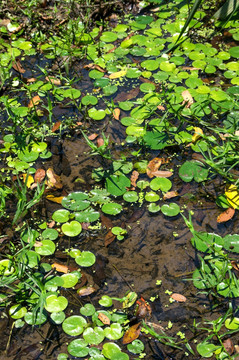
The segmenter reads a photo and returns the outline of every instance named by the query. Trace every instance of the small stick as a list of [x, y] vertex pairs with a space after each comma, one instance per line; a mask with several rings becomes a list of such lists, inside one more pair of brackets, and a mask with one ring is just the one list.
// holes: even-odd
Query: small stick
[[115, 265], [113, 263], [113, 266], [120, 276], [124, 282], [125, 282], [132, 292], [134, 292], [134, 290], [127, 280], [126, 280]]
[[10, 332], [7, 343], [5, 351], [6, 355], [9, 349], [12, 335], [13, 329], [15, 324], [15, 320], [12, 324]]

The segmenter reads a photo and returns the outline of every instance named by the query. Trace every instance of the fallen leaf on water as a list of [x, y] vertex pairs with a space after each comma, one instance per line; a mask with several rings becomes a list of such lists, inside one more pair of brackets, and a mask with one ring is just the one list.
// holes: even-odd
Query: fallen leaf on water
[[134, 89], [133, 89], [126, 93], [122, 92], [118, 94], [114, 100], [114, 102], [122, 102], [128, 100], [130, 100], [134, 98], [139, 94], [140, 90], [140, 88], [138, 87]]
[[229, 204], [230, 204], [232, 208], [236, 209], [239, 205], [239, 193], [238, 189], [236, 185], [231, 184], [226, 186], [225, 195]]
[[55, 222], [53, 219], [51, 222], [47, 223], [47, 225], [49, 228], [53, 228], [55, 226]]
[[163, 200], [167, 200], [178, 196], [179, 195], [177, 191], [170, 191], [166, 193], [165, 193], [163, 197]]
[[137, 323], [129, 328], [125, 333], [123, 337], [122, 343], [124, 344], [128, 344], [130, 343], [139, 337], [141, 329], [141, 323]]
[[95, 69], [99, 71], [104, 73], [105, 72], [107, 71], [98, 65], [93, 63], [91, 63], [84, 66], [85, 69]]
[[198, 127], [194, 127], [194, 131], [195, 131], [194, 135], [192, 137], [192, 142], [194, 143], [199, 139], [202, 137], [203, 133], [202, 129]]
[[231, 263], [232, 267], [236, 270], [239, 271], [239, 264], [235, 261], [232, 260]]
[[78, 291], [77, 289], [77, 294], [80, 296], [87, 296], [95, 292], [97, 290], [92, 286], [87, 286], [89, 287], [84, 287], [79, 289]]
[[108, 51], [107, 52], [107, 53], [111, 53], [115, 51], [117, 47], [116, 46], [114, 47]]
[[101, 313], [98, 314], [98, 319], [105, 325], [110, 325], [110, 320], [105, 314]]
[[162, 160], [159, 158], [155, 158], [153, 159], [148, 163], [147, 168], [147, 174], [151, 172], [157, 171], [160, 167], [162, 163]]
[[165, 109], [165, 107], [161, 105], [159, 105], [156, 107], [160, 110], [164, 111]]
[[143, 77], [139, 77], [139, 80], [145, 83], [149, 83], [155, 85], [156, 87], [156, 84], [152, 81]]
[[15, 60], [17, 61], [14, 61], [12, 65], [13, 69], [22, 74], [25, 73], [26, 70], [23, 68], [20, 62], [20, 60]]
[[217, 217], [217, 222], [220, 223], [226, 222], [230, 220], [231, 220], [235, 213], [235, 209], [233, 208], [229, 208], [227, 209]]
[[230, 355], [232, 355], [234, 351], [234, 345], [231, 339], [229, 338], [223, 341], [223, 345], [225, 349], [228, 353]]
[[115, 79], [120, 78], [126, 75], [127, 71], [128, 70], [123, 70], [113, 73], [112, 72], [109, 76], [110, 79]]
[[92, 141], [98, 137], [98, 134], [96, 133], [94, 133], [90, 135], [89, 134], [88, 139]]
[[101, 213], [100, 217], [102, 225], [103, 226], [108, 230], [113, 227], [113, 224], [110, 218], [102, 214]]
[[27, 188], [30, 188], [33, 183], [34, 183], [34, 179], [33, 179], [32, 175], [22, 174], [22, 176], [24, 183], [26, 183]]
[[34, 175], [34, 182], [37, 183], [41, 183], [44, 179], [46, 175], [46, 173], [44, 169], [37, 169], [35, 174]]
[[152, 311], [151, 307], [150, 306], [141, 295], [141, 298], [136, 302], [138, 306], [138, 308], [136, 313], [136, 317], [142, 318], [151, 317]]
[[47, 79], [45, 80], [55, 85], [61, 85], [61, 80], [53, 77], [48, 77], [44, 78]]
[[154, 171], [156, 172], [151, 172], [151, 176], [148, 175], [151, 179], [153, 176], [158, 177], [162, 177], [167, 178], [172, 176], [173, 174], [173, 172], [171, 171]]
[[106, 247], [111, 244], [114, 240], [116, 236], [116, 235], [113, 234], [111, 230], [109, 230], [106, 235], [104, 241], [104, 243], [105, 247]]
[[139, 176], [139, 172], [135, 170], [132, 172], [132, 174], [130, 180], [131, 181], [131, 185], [134, 187], [136, 187], [136, 181], [138, 180]]
[[102, 137], [97, 138], [97, 142], [96, 140], [97, 144], [97, 147], [103, 146], [104, 145], [104, 141]]
[[56, 263], [53, 263], [51, 266], [56, 269], [56, 271], [64, 273], [68, 273], [69, 270], [67, 266], [65, 265], [60, 264]]
[[154, 328], [154, 329], [158, 329], [162, 331], [165, 331], [165, 328], [158, 324], [152, 322], [146, 321], [145, 320], [146, 325], [147, 325]]
[[28, 105], [28, 108], [31, 108], [37, 105], [38, 105], [41, 100], [39, 96], [37, 95], [33, 97], [30, 101]]
[[32, 83], [37, 81], [37, 79], [33, 77], [31, 78], [29, 78], [25, 81], [28, 83]]
[[64, 196], [56, 197], [54, 195], [50, 194], [48, 195], [46, 195], [46, 199], [53, 202], [60, 204], [62, 203], [62, 198], [63, 200]]
[[188, 90], [184, 90], [181, 94], [184, 100], [183, 101], [182, 105], [186, 104], [186, 108], [189, 108], [194, 102], [194, 100], [192, 96]]
[[119, 108], [115, 108], [113, 112], [113, 115], [114, 119], [119, 120], [120, 114], [120, 109]]
[[53, 126], [51, 130], [52, 132], [56, 132], [60, 127], [61, 125], [61, 121], [57, 121]]
[[46, 172], [46, 174], [48, 179], [47, 184], [49, 188], [54, 188], [61, 189], [63, 186], [61, 182], [61, 180], [60, 176], [56, 175], [53, 169], [51, 168], [49, 168]]
[[175, 300], [175, 301], [182, 302], [186, 302], [187, 298], [186, 297], [182, 295], [177, 293], [173, 293], [171, 296], [171, 298]]
[[187, 66], [182, 66], [181, 69], [184, 70], [193, 70], [191, 71], [196, 70], [202, 70], [199, 68]]

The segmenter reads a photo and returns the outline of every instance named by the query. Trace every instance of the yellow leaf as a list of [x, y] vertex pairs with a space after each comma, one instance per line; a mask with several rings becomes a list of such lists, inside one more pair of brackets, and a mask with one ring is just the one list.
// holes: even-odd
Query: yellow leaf
[[121, 71], [110, 74], [109, 77], [111, 79], [115, 79], [125, 76], [127, 72], [126, 70], [121, 70]]
[[32, 183], [33, 185], [34, 181], [34, 180], [32, 176], [30, 175], [28, 175], [28, 179], [27, 176], [27, 174], [23, 174], [22, 176], [25, 184], [26, 180], [27, 178], [27, 183], [26, 184], [27, 188], [30, 188], [31, 186]]
[[53, 195], [50, 194], [46, 196], [46, 199], [53, 202], [60, 204], [61, 204], [63, 197], [64, 196], [56, 197]]
[[194, 135], [192, 137], [192, 142], [195, 143], [198, 139], [202, 137], [203, 133], [202, 129], [198, 127], [194, 127], [194, 131], [195, 131]]
[[227, 186], [225, 191], [225, 195], [227, 199], [227, 200], [231, 207], [235, 209], [239, 207], [239, 191], [236, 185], [230, 184], [232, 185]]

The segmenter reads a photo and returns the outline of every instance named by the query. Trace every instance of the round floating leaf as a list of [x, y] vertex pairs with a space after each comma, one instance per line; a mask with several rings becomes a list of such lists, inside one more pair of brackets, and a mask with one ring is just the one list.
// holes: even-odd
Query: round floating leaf
[[120, 204], [116, 203], [106, 203], [108, 204], [104, 204], [102, 208], [102, 211], [107, 214], [112, 215], [118, 215], [122, 210], [122, 206]]
[[64, 310], [67, 306], [68, 305], [68, 301], [65, 297], [61, 296], [57, 297], [57, 295], [51, 294], [53, 295], [49, 295], [46, 299], [45, 309], [49, 312], [60, 312]]
[[227, 100], [228, 96], [223, 90], [217, 89], [219, 90], [211, 90], [210, 95], [213, 100], [221, 102], [219, 101], [222, 101]]
[[84, 267], [88, 267], [92, 266], [95, 262], [96, 260], [95, 256], [92, 252], [88, 251], [82, 251], [80, 255], [79, 256], [75, 258], [76, 263], [81, 266]]
[[166, 192], [170, 190], [172, 186], [172, 182], [169, 179], [165, 178], [154, 178], [150, 183], [150, 188], [155, 191], [160, 189], [161, 191]]
[[231, 252], [239, 253], [239, 235], [237, 234], [229, 234], [224, 237], [224, 245], [225, 249]]
[[160, 63], [160, 69], [163, 71], [170, 72], [170, 73], [174, 71], [176, 69], [176, 65], [173, 63], [168, 62], [170, 61], [164, 61]]
[[34, 143], [32, 146], [32, 151], [35, 152], [44, 152], [42, 151], [46, 150], [47, 146], [47, 143], [43, 142], [40, 142], [38, 143]]
[[175, 216], [179, 214], [180, 212], [180, 207], [175, 203], [172, 203], [168, 204], [164, 204], [161, 208], [162, 213], [167, 216]]
[[58, 325], [59, 324], [61, 324], [65, 319], [65, 313], [63, 312], [58, 312], [56, 313], [51, 313], [51, 315], [50, 316], [53, 322]]
[[114, 33], [109, 31], [105, 31], [107, 32], [103, 32], [100, 38], [101, 41], [106, 42], [115, 42], [113, 41], [117, 40], [117, 34]]
[[55, 276], [54, 275], [47, 277], [47, 278], [45, 282], [45, 288], [49, 291], [56, 291], [58, 287], [62, 286], [64, 282], [62, 278], [59, 276]]
[[160, 211], [160, 206], [155, 204], [156, 203], [150, 203], [148, 207], [149, 212], [154, 213], [156, 213]]
[[61, 223], [67, 222], [69, 219], [70, 212], [69, 211], [64, 209], [59, 209], [61, 210], [57, 210], [53, 213], [52, 218], [55, 221]]
[[226, 319], [225, 323], [225, 327], [230, 330], [238, 330], [239, 328], [239, 319], [238, 317], [234, 317], [234, 318], [231, 319], [231, 318]]
[[159, 200], [159, 195], [152, 191], [151, 192], [147, 192], [145, 195], [145, 200], [149, 202], [155, 202]]
[[123, 196], [124, 200], [131, 203], [132, 202], [137, 202], [138, 200], [138, 195], [136, 191], [130, 191], [126, 192]]
[[111, 298], [109, 296], [105, 295], [103, 295], [99, 301], [99, 304], [102, 306], [107, 307], [111, 307], [113, 303]]
[[61, 229], [64, 234], [71, 237], [74, 237], [80, 234], [82, 230], [82, 228], [81, 224], [77, 221], [70, 221], [72, 222], [68, 222], [62, 225]]
[[86, 106], [91, 105], [96, 105], [98, 103], [98, 99], [95, 96], [91, 95], [87, 95], [85, 96], [81, 99], [81, 103]]
[[234, 281], [234, 279], [225, 279], [224, 281], [220, 282], [217, 286], [217, 292], [222, 296], [232, 298], [237, 298], [239, 295], [239, 291], [237, 282]]
[[105, 96], [110, 96], [114, 94], [116, 91], [117, 93], [118, 87], [115, 85], [109, 85], [103, 88], [103, 92]]
[[102, 88], [106, 86], [110, 83], [110, 80], [107, 78], [103, 78], [103, 77], [98, 79], [94, 82], [94, 86], [96, 87], [100, 87]]
[[89, 73], [89, 77], [93, 79], [100, 79], [102, 78], [104, 74], [101, 72], [97, 70], [91, 70]]
[[79, 212], [75, 213], [75, 220], [79, 221], [80, 223], [85, 222], [93, 222], [99, 219], [100, 215], [100, 213], [92, 208], [91, 207], [81, 212]]
[[228, 51], [231, 56], [235, 58], [239, 58], [239, 46], [233, 46], [235, 47], [231, 47]]
[[120, 348], [117, 344], [108, 342], [109, 343], [105, 343], [103, 346], [102, 354], [108, 359], [112, 359], [113, 356], [119, 353], [121, 353], [121, 349]]
[[12, 267], [10, 267], [10, 260], [8, 259], [4, 259], [0, 261], [0, 275], [2, 276], [6, 276], [10, 275], [14, 272], [14, 268]]
[[199, 232], [195, 232], [193, 237], [191, 240], [193, 246], [200, 251], [205, 252], [210, 252], [215, 251], [209, 247], [214, 243], [221, 247], [224, 245], [224, 241], [220, 236], [213, 233]]
[[12, 306], [11, 306], [9, 310], [9, 315], [14, 319], [19, 319], [23, 317], [24, 317], [27, 312], [27, 311], [26, 307], [22, 307], [20, 304], [16, 304]]
[[132, 343], [127, 345], [127, 347], [128, 351], [129, 351], [134, 354], [139, 354], [143, 352], [144, 350], [144, 346], [143, 342], [137, 339], [132, 342]]
[[87, 347], [88, 343], [83, 339], [75, 339], [68, 345], [67, 349], [70, 354], [71, 355], [78, 358], [81, 357], [85, 357], [87, 356], [89, 352], [89, 348]]
[[203, 342], [198, 344], [197, 346], [197, 350], [200, 355], [205, 358], [207, 358], [212, 357], [214, 353], [216, 350], [221, 348], [221, 346], [217, 346], [213, 344], [208, 343], [207, 341], [203, 341]]
[[87, 326], [87, 322], [82, 316], [74, 315], [65, 319], [62, 325], [62, 327], [65, 333], [72, 336], [77, 336], [81, 334], [86, 326]]
[[143, 61], [141, 64], [142, 67], [150, 71], [154, 71], [154, 70], [158, 69], [159, 63], [155, 60], [145, 60], [147, 61]]
[[43, 239], [47, 239], [52, 240], [52, 241], [57, 239], [59, 234], [58, 235], [58, 231], [54, 229], [48, 228], [49, 229], [45, 229], [42, 233], [42, 235]]
[[127, 70], [126, 77], [129, 78], [133, 78], [131, 79], [136, 78], [137, 78], [141, 75], [141, 71], [139, 69], [135, 68], [130, 68]]
[[186, 182], [189, 182], [193, 180], [193, 179], [197, 182], [201, 182], [207, 179], [208, 173], [208, 169], [205, 168], [204, 165], [199, 162], [195, 161], [187, 161], [180, 167], [179, 171], [179, 175], [182, 180]]
[[81, 192], [72, 192], [74, 193], [70, 193], [68, 196], [63, 198], [61, 204], [66, 208], [70, 210], [76, 211], [80, 211], [86, 209], [88, 206], [89, 208], [90, 203], [87, 199], [89, 198], [88, 194]]
[[[122, 174], [123, 175], [112, 175], [106, 178], [106, 187], [108, 192], [112, 195], [116, 196], [120, 196], [124, 194], [127, 190], [127, 189], [125, 188], [130, 187], [131, 183], [129, 178]], [[107, 205], [108, 204], [104, 204], [103, 206]]]
[[77, 284], [78, 280], [78, 276], [74, 275], [76, 274], [70, 273], [66, 273], [68, 274], [64, 274], [61, 276], [61, 280], [62, 278], [64, 283], [63, 283], [62, 287], [67, 288], [71, 288], [75, 286]]
[[[23, 256], [21, 261], [26, 263], [30, 268], [33, 268], [39, 265], [40, 259], [41, 258], [39, 254], [38, 255], [35, 251], [29, 250], [23, 255]], [[0, 275], [1, 273], [1, 261], [0, 263]], [[5, 272], [4, 275], [6, 275]]]
[[43, 312], [38, 311], [36, 315], [31, 312], [27, 312], [24, 317], [25, 322], [29, 325], [40, 325], [46, 322], [47, 320], [47, 315]]
[[95, 327], [94, 329], [90, 327], [89, 327], [84, 331], [83, 336], [83, 338], [89, 343], [87, 344], [99, 345], [104, 339], [105, 338], [104, 331], [103, 329], [99, 327]]
[[41, 246], [37, 247], [39, 246], [35, 247], [36, 254], [37, 252], [39, 255], [46, 256], [54, 254], [56, 246], [55, 245], [53, 241], [49, 240], [45, 240], [41, 241]]
[[18, 157], [19, 159], [28, 163], [28, 162], [32, 162], [36, 161], [39, 156], [39, 152], [36, 152], [32, 151], [25, 149], [27, 150], [21, 151], [18, 152]]
[[95, 308], [92, 304], [88, 303], [89, 304], [86, 304], [82, 307], [80, 309], [80, 313], [85, 316], [92, 316], [95, 312]]
[[110, 327], [106, 327], [104, 330], [105, 337], [106, 337], [110, 340], [116, 340], [120, 339], [123, 335], [123, 330], [121, 325], [117, 323], [112, 323]]
[[149, 93], [154, 91], [155, 89], [155, 85], [151, 83], [144, 83], [140, 85], [140, 89], [142, 92]]
[[97, 110], [96, 108], [93, 108], [89, 109], [88, 113], [89, 115], [92, 119], [97, 121], [100, 120], [104, 119], [105, 115], [106, 117], [106, 113], [103, 109]]

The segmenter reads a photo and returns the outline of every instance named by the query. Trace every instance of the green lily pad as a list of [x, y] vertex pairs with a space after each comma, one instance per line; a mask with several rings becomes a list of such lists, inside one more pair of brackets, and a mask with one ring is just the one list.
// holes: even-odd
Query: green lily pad
[[161, 207], [160, 209], [160, 206], [154, 203], [150, 203], [148, 207], [148, 211], [152, 213], [156, 213], [160, 211]]
[[11, 306], [9, 310], [9, 315], [14, 319], [19, 319], [25, 316], [27, 312], [27, 311], [26, 307], [24, 307], [19, 304], [14, 304], [16, 305]]
[[107, 32], [103, 32], [100, 38], [102, 40], [100, 41], [107, 42], [115, 42], [113, 41], [117, 40], [117, 34], [109, 31], [105, 31]]
[[29, 325], [40, 325], [46, 322], [47, 320], [47, 315], [43, 312], [37, 311], [37, 313], [36, 315], [31, 312], [27, 312], [24, 317], [25, 322]]
[[93, 79], [100, 79], [102, 78], [104, 74], [101, 72], [97, 70], [91, 70], [89, 73], [89, 77]]
[[56, 246], [55, 245], [53, 241], [49, 240], [45, 240], [41, 241], [41, 246], [36, 246], [35, 248], [35, 252], [39, 254], [39, 255], [46, 256], [54, 254]]
[[91, 207], [83, 211], [75, 213], [75, 220], [80, 222], [80, 223], [84, 222], [88, 223], [89, 222], [94, 222], [98, 220], [100, 216], [100, 213], [92, 208]]
[[146, 133], [146, 132], [145, 128], [140, 126], [131, 125], [129, 126], [128, 126], [126, 130], [126, 134], [130, 136], [141, 137], [143, 137]]
[[140, 90], [145, 93], [149, 93], [154, 91], [155, 89], [155, 85], [151, 83], [144, 83], [140, 85]]
[[132, 343], [127, 345], [127, 347], [128, 351], [129, 351], [134, 354], [139, 354], [143, 352], [144, 350], [144, 346], [143, 342], [137, 339], [132, 342]]
[[150, 71], [154, 71], [154, 70], [158, 69], [159, 65], [159, 63], [155, 60], [146, 60], [142, 62], [141, 65], [144, 68]]
[[49, 228], [45, 229], [42, 233], [42, 238], [44, 239], [48, 239], [53, 241], [57, 239], [59, 235], [57, 230]]
[[94, 306], [92, 304], [88, 303], [89, 304], [86, 304], [82, 307], [80, 309], [80, 313], [85, 316], [92, 316], [95, 312], [96, 311]]
[[58, 288], [59, 287], [63, 286], [64, 282], [62, 278], [60, 276], [56, 276], [52, 275], [53, 276], [48, 276], [45, 282], [45, 286], [46, 290], [51, 291], [56, 291]]
[[205, 358], [208, 358], [213, 356], [214, 352], [218, 349], [220, 349], [220, 346], [217, 346], [213, 344], [206, 342], [208, 341], [203, 341], [197, 345], [197, 350], [200, 355]]
[[72, 222], [68, 222], [62, 225], [61, 229], [64, 234], [71, 237], [74, 237], [80, 234], [82, 230], [82, 228], [81, 224], [77, 221], [70, 221]]
[[133, 191], [129, 191], [124, 194], [123, 195], [124, 200], [131, 203], [133, 202], [137, 202], [138, 200], [138, 196], [137, 192]]
[[124, 175], [123, 174], [121, 175], [112, 175], [106, 178], [106, 187], [108, 192], [112, 195], [116, 196], [120, 196], [124, 194], [127, 190], [127, 187], [130, 187], [130, 179]]
[[82, 316], [74, 315], [65, 319], [63, 323], [62, 324], [62, 328], [65, 333], [72, 336], [77, 336], [83, 333], [84, 329], [87, 325], [87, 321]]
[[51, 320], [57, 325], [62, 324], [62, 323], [65, 319], [65, 313], [63, 312], [57, 312], [55, 313], [51, 313], [50, 318], [51, 316]]
[[53, 213], [52, 218], [55, 221], [61, 223], [67, 222], [69, 219], [70, 212], [69, 211], [64, 209], [59, 209], [61, 210], [57, 210]]
[[179, 175], [182, 180], [186, 182], [189, 182], [193, 180], [193, 179], [197, 182], [201, 182], [207, 179], [208, 173], [208, 171], [202, 163], [195, 161], [187, 161], [180, 167], [179, 171]]
[[94, 120], [98, 121], [104, 119], [105, 115], [106, 117], [106, 113], [103, 109], [97, 110], [97, 109], [93, 107], [94, 108], [89, 109], [88, 113], [90, 117]]
[[112, 215], [118, 215], [122, 210], [122, 206], [120, 204], [116, 203], [107, 203], [102, 206], [102, 211], [107, 214]]
[[169, 179], [165, 178], [154, 178], [150, 183], [150, 188], [155, 191], [160, 189], [161, 191], [166, 192], [170, 190], [172, 186], [172, 182]]
[[231, 318], [226, 319], [225, 323], [225, 327], [230, 330], [238, 330], [239, 328], [239, 319], [238, 317], [234, 317], [234, 318], [231, 319]]
[[102, 306], [107, 307], [111, 307], [113, 303], [112, 299], [110, 299], [112, 298], [106, 295], [103, 295], [99, 301], [99, 304]]
[[231, 252], [239, 253], [239, 235], [237, 234], [229, 234], [224, 237], [224, 245], [225, 249]]
[[93, 265], [95, 263], [96, 259], [95, 255], [92, 252], [88, 251], [82, 251], [80, 255], [75, 258], [75, 262], [79, 265], [83, 267], [89, 267]]
[[94, 330], [91, 326], [84, 330], [83, 337], [88, 343], [88, 344], [99, 345], [104, 339], [105, 338], [104, 331], [101, 327], [95, 327]]
[[24, 151], [19, 151], [18, 153], [18, 157], [19, 159], [28, 163], [28, 162], [32, 162], [36, 161], [39, 156], [39, 152], [34, 151], [25, 149]]
[[105, 337], [109, 339], [110, 340], [116, 340], [120, 339], [123, 335], [123, 329], [121, 325], [117, 323], [114, 323], [109, 326], [111, 327], [107, 327], [104, 329], [104, 333]]
[[237, 58], [239, 58], [239, 46], [233, 46], [235, 47], [231, 47], [228, 51], [231, 56]]
[[147, 192], [145, 195], [145, 200], [149, 202], [155, 202], [159, 200], [159, 195], [152, 191], [151, 192]]
[[78, 277], [73, 273], [69, 273], [67, 274], [63, 274], [61, 277], [62, 281], [63, 279], [63, 283], [62, 287], [66, 288], [70, 288], [74, 287], [77, 283], [78, 281]]
[[221, 247], [224, 245], [224, 239], [222, 238], [218, 235], [213, 233], [199, 232], [195, 232], [194, 235], [191, 240], [193, 246], [200, 251], [209, 253], [213, 251], [214, 251], [211, 247], [212, 244], [216, 244]]
[[75, 192], [71, 193], [66, 197], [63, 198], [61, 204], [66, 208], [73, 211], [80, 211], [85, 209], [90, 206], [90, 201], [88, 201], [88, 194], [81, 192]]
[[236, 298], [239, 296], [239, 292], [237, 279], [235, 283], [234, 279], [230, 279], [228, 278], [221, 282], [217, 285], [217, 292], [222, 296], [232, 298]]
[[59, 312], [64, 311], [68, 304], [68, 300], [65, 297], [61, 296], [57, 297], [57, 295], [51, 294], [53, 295], [49, 295], [46, 299], [45, 308], [48, 312]]
[[118, 87], [115, 85], [109, 85], [104, 87], [103, 88], [103, 92], [105, 96], [110, 96], [117, 92], [118, 91]]
[[168, 204], [164, 204], [161, 208], [162, 213], [167, 216], [175, 216], [179, 214], [180, 212], [180, 207], [175, 203], [172, 203]]
[[70, 355], [71, 355], [78, 358], [81, 357], [85, 357], [87, 356], [89, 352], [89, 348], [87, 347], [88, 343], [83, 339], [75, 339], [68, 345], [67, 349]]
[[10, 275], [14, 272], [14, 268], [9, 266], [11, 263], [9, 259], [4, 259], [0, 261], [0, 275], [2, 276], [6, 276]]
[[81, 99], [81, 103], [85, 106], [92, 105], [96, 105], [98, 103], [98, 99], [95, 96], [91, 95], [87, 95], [85, 96]]
[[168, 62], [170, 61], [164, 61], [159, 64], [161, 65], [159, 65], [161, 70], [164, 71], [172, 73], [176, 68], [176, 65], [173, 63]]
[[112, 359], [113, 356], [119, 353], [121, 353], [121, 349], [120, 348], [117, 344], [108, 342], [103, 345], [103, 347], [102, 354], [108, 359]]

